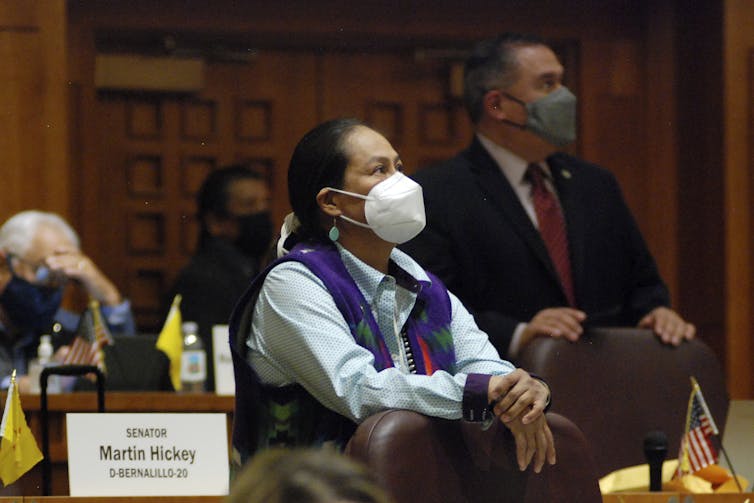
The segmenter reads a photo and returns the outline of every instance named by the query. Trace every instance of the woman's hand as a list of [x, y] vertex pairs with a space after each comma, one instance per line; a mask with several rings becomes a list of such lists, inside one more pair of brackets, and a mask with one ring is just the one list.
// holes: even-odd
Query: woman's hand
[[544, 411], [549, 402], [550, 390], [544, 382], [531, 376], [521, 368], [514, 371], [504, 376], [492, 376], [488, 388], [488, 397], [493, 407], [493, 412], [513, 433], [516, 444], [516, 454], [519, 467], [523, 472], [533, 460], [535, 472], [539, 474], [546, 460], [551, 466], [557, 462], [553, 438], [545, 417]]
[[523, 425], [531, 423], [541, 416], [549, 402], [550, 390], [543, 381], [532, 377], [522, 369], [518, 369], [508, 374], [500, 376], [491, 376], [488, 387], [488, 398], [490, 403], [494, 404], [493, 411], [505, 424], [520, 418]]
[[533, 460], [533, 465], [535, 473], [539, 473], [544, 465], [545, 461], [552, 465], [556, 464], [556, 455], [553, 437], [544, 415], [539, 415], [534, 421], [527, 424], [518, 419], [505, 423], [512, 433], [514, 437], [516, 445], [516, 455], [518, 464], [521, 471], [525, 470]]

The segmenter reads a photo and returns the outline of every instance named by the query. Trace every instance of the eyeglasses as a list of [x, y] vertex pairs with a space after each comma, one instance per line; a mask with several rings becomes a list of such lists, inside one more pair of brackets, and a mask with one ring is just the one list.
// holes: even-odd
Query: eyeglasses
[[67, 278], [63, 273], [52, 270], [43, 263], [35, 263], [27, 260], [15, 254], [8, 254], [8, 263], [11, 270], [14, 274], [18, 275], [17, 267], [17, 263], [21, 263], [27, 266], [32, 272], [34, 279], [29, 281], [36, 285], [47, 287], [58, 287], [62, 286], [66, 283]]

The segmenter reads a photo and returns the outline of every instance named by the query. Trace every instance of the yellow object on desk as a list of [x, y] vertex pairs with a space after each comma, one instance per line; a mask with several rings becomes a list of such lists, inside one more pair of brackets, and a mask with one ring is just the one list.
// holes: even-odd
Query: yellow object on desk
[[[601, 478], [599, 482], [601, 493], [604, 494], [618, 492], [634, 492], [647, 491], [649, 487], [649, 469], [648, 464], [643, 464], [624, 468], [615, 471]], [[664, 461], [662, 469], [662, 480], [663, 484], [670, 481], [678, 466], [678, 459]]]
[[[694, 474], [685, 475], [679, 479], [672, 479], [678, 467], [678, 459], [664, 461], [662, 469], [662, 478], [663, 490], [696, 494], [729, 493], [736, 493], [740, 492], [734, 479], [726, 469], [717, 465], [712, 465]], [[649, 468], [646, 463], [617, 470], [601, 478], [599, 482], [601, 493], [606, 494], [622, 492], [638, 492], [647, 491], [649, 486]], [[747, 478], [737, 475], [741, 488], [747, 488], [749, 483]], [[721, 473], [727, 473], [727, 478], [721, 479]]]

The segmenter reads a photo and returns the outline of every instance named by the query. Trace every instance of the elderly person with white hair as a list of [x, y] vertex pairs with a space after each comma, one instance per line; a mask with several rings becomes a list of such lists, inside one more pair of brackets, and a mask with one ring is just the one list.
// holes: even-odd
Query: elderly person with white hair
[[[81, 286], [89, 297], [99, 302], [104, 319], [113, 334], [134, 334], [135, 327], [129, 301], [124, 299], [118, 290], [89, 257], [82, 252], [77, 234], [63, 218], [53, 213], [31, 210], [21, 212], [8, 219], [0, 228], [0, 372], [3, 387], [7, 387], [9, 375], [14, 368], [22, 376], [27, 372], [28, 361], [35, 356], [40, 335], [44, 333], [52, 334], [56, 347], [65, 342], [59, 336], [76, 331], [80, 315], [60, 308], [65, 287], [72, 282]], [[28, 385], [28, 380], [21, 377], [18, 385], [23, 392]]]

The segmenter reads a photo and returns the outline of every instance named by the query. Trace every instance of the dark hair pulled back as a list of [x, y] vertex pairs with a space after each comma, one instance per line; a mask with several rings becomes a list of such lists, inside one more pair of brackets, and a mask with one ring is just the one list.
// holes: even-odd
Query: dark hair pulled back
[[327, 241], [327, 234], [321, 223], [321, 214], [316, 198], [320, 190], [325, 187], [342, 188], [345, 171], [349, 161], [347, 149], [347, 139], [357, 127], [366, 126], [361, 120], [350, 118], [341, 118], [325, 122], [317, 126], [304, 135], [295, 148], [289, 165], [288, 176], [288, 188], [290, 204], [300, 224], [299, 228], [296, 232], [297, 241]]

